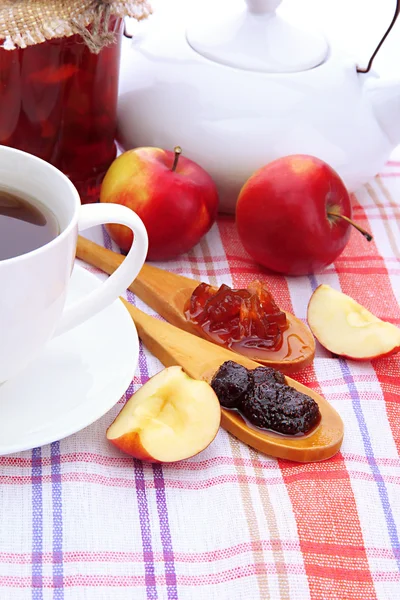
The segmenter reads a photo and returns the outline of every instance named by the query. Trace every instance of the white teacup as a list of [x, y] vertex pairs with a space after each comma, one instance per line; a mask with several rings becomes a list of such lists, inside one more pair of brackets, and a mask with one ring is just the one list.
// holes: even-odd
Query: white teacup
[[[79, 325], [114, 301], [130, 284], [138, 274], [146, 258], [148, 243], [146, 230], [140, 218], [128, 208], [114, 204], [96, 204], [81, 206], [78, 192], [68, 178], [57, 169], [44, 161], [29, 154], [0, 145], [0, 187], [8, 188], [21, 197], [31, 197], [49, 208], [58, 220], [59, 234], [50, 242], [37, 249], [22, 255], [0, 261], [0, 383], [13, 377], [34, 359], [52, 337]], [[102, 285], [82, 300], [64, 310], [68, 286], [74, 262], [78, 232], [104, 223], [115, 223], [128, 226], [134, 233], [134, 243], [123, 263]]]

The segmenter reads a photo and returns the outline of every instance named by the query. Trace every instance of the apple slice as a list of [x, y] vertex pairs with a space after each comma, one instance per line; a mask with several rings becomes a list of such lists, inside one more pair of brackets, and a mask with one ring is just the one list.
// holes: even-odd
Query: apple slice
[[131, 397], [107, 431], [107, 439], [123, 451], [139, 459], [152, 462], [174, 462], [194, 456], [206, 448], [214, 439], [218, 431], [221, 418], [221, 410], [217, 396], [208, 383], [190, 378], [179, 366], [171, 366], [158, 373], [147, 382]]
[[370, 360], [374, 358], [390, 355], [400, 350], [400, 329], [390, 323], [380, 320], [352, 298], [338, 291], [327, 285], [320, 285], [314, 292], [309, 300], [307, 317], [310, 328], [316, 338], [326, 349], [337, 355], [356, 360]]

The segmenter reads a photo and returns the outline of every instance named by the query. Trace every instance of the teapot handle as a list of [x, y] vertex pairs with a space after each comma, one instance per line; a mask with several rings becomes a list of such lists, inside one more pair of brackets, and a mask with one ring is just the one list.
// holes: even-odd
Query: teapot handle
[[129, 32], [129, 31], [127, 27], [127, 20], [125, 17], [123, 24], [123, 33], [124, 37], [125, 37], [129, 39], [133, 39], [133, 33]]
[[364, 69], [357, 67], [357, 72], [362, 73], [367, 73], [370, 71], [373, 62], [375, 58], [382, 46], [395, 24], [400, 13], [400, 0], [396, 0], [396, 7], [394, 16], [386, 32], [373, 53], [368, 63], [366, 68]]

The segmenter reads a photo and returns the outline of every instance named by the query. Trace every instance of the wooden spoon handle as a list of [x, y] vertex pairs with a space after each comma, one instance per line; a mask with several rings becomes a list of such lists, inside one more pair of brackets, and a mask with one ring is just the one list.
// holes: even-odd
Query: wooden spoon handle
[[165, 366], [180, 365], [192, 378], [205, 380], [210, 382], [214, 374], [225, 360], [233, 360], [251, 369], [261, 366], [254, 361], [208, 341], [189, 334], [165, 322], [148, 315], [125, 300], [120, 298], [129, 312], [137, 328], [139, 336], [151, 353], [161, 361]]
[[78, 237], [76, 254], [78, 258], [100, 269], [110, 275], [120, 266], [124, 259], [122, 255], [107, 249], [81, 236]]

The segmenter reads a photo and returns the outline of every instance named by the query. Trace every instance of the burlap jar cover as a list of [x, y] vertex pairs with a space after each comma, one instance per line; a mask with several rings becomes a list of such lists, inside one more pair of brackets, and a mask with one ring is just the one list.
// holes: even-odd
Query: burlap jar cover
[[151, 11], [149, 3], [145, 0], [0, 0], [0, 47], [11, 50], [41, 43], [47, 40], [80, 34], [92, 52], [98, 53], [102, 48], [113, 42], [113, 33], [109, 32], [108, 23], [111, 16], [120, 17], [129, 16], [139, 20], [148, 16]]

